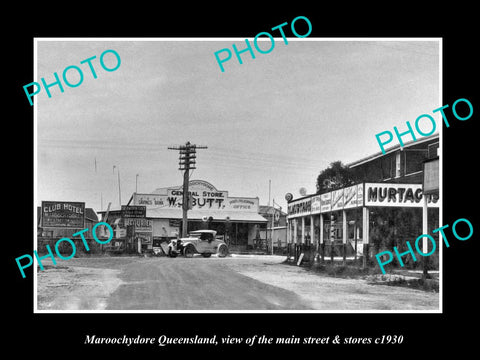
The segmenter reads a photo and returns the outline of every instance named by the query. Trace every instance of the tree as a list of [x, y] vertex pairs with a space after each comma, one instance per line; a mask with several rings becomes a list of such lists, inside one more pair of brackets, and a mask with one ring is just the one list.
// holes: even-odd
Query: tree
[[349, 168], [347, 166], [343, 165], [341, 161], [336, 161], [331, 163], [330, 163], [329, 167], [321, 171], [317, 178], [316, 186], [317, 188], [317, 194], [329, 191], [334, 190], [354, 184], [356, 180], [353, 171]]

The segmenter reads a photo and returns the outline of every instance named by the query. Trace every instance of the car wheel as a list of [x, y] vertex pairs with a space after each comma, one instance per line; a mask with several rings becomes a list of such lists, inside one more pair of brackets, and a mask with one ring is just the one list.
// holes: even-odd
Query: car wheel
[[228, 247], [225, 245], [221, 245], [218, 249], [218, 257], [226, 257], [228, 253]]
[[178, 253], [175, 251], [171, 249], [169, 249], [168, 254], [168, 256], [173, 258], [177, 257]]
[[184, 249], [184, 256], [188, 258], [192, 258], [195, 253], [195, 250], [193, 246], [191, 245], [187, 245]]
[[202, 253], [202, 255], [204, 258], [208, 258], [213, 254], [209, 253]]

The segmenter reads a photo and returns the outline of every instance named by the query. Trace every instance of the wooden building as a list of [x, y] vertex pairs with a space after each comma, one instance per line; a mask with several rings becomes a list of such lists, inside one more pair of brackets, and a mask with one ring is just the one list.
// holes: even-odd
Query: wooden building
[[[422, 233], [422, 220], [424, 208], [424, 197], [422, 193], [423, 163], [428, 160], [439, 156], [439, 138], [437, 134], [406, 144], [402, 147], [396, 146], [387, 150], [385, 154], [378, 153], [347, 165], [354, 172], [357, 184], [319, 194], [314, 194], [295, 199], [288, 195], [287, 238], [292, 255], [296, 258], [302, 249], [319, 254], [323, 257], [351, 257], [363, 256], [369, 259], [369, 248], [376, 252], [384, 246], [386, 239], [401, 249], [406, 240], [413, 240], [409, 236], [418, 236]], [[426, 196], [429, 229], [438, 228], [440, 199], [438, 194]]]
[[[236, 197], [230, 196], [228, 191], [220, 190], [210, 183], [203, 180], [189, 180], [189, 193], [192, 203], [192, 209], [188, 211], [188, 227], [187, 232], [209, 228], [217, 231], [217, 236], [222, 237], [228, 245], [231, 252], [246, 251], [253, 248], [259, 225], [268, 223], [266, 218], [259, 214], [259, 197]], [[126, 219], [121, 210], [117, 209], [111, 210], [108, 217], [108, 221], [117, 233], [112, 243], [124, 241], [126, 251], [148, 251], [152, 249], [154, 239], [169, 239], [178, 237], [182, 232], [182, 203], [183, 197], [182, 186], [173, 186], [165, 188], [159, 188], [149, 193], [134, 193], [127, 204], [121, 208], [136, 207], [144, 207], [145, 213], [144, 218]], [[104, 217], [106, 212], [100, 212]]]

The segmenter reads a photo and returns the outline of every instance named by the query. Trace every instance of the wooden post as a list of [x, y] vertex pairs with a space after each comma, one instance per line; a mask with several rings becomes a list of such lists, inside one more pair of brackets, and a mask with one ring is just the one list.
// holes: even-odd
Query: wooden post
[[302, 216], [301, 221], [301, 243], [304, 244], [305, 244], [305, 218], [306, 217]]
[[342, 210], [342, 234], [343, 252], [343, 263], [345, 266], [346, 262], [346, 252], [347, 230], [347, 226], [346, 211], [344, 210]]
[[354, 241], [355, 245], [354, 252], [354, 257], [355, 263], [356, 265], [357, 257], [357, 250], [358, 232], [358, 222], [357, 224], [358, 218], [357, 209], [354, 210], [355, 217], [354, 234]]
[[324, 221], [323, 214], [320, 214], [320, 237], [321, 251], [321, 255], [322, 263], [324, 260], [325, 249], [324, 238]]
[[310, 217], [310, 241], [311, 245], [315, 244], [315, 240], [314, 223], [314, 217], [312, 214]]
[[182, 192], [183, 190], [182, 199], [182, 237], [187, 237], [188, 233], [188, 209], [189, 197], [188, 193], [189, 185], [189, 168], [187, 167], [184, 172], [183, 183]]
[[362, 213], [363, 235], [363, 268], [367, 267], [368, 259], [369, 236], [369, 210], [365, 205], [362, 209]]
[[291, 219], [287, 219], [287, 252], [288, 260], [290, 260], [291, 251], [292, 247], [292, 221]]
[[289, 240], [290, 240], [289, 235], [290, 237], [290, 224], [288, 220], [288, 218], [287, 217], [286, 224], [286, 240], [287, 256], [287, 261], [289, 256], [288, 254]]
[[294, 232], [293, 230], [294, 244], [293, 246], [294, 250], [294, 260], [297, 261], [297, 237], [298, 219], [296, 218], [292, 221], [294, 221], [293, 226]]
[[334, 226], [333, 214], [331, 212], [330, 219], [330, 233], [331, 251], [331, 262], [333, 265], [334, 261], [334, 251], [335, 233], [334, 229], [333, 230], [331, 229], [335, 227]]
[[293, 218], [293, 243], [297, 244], [297, 232], [298, 222], [296, 217], [294, 220]]
[[[305, 218], [303, 215], [301, 218], [301, 241], [300, 252], [303, 252], [305, 247], [306, 238], [305, 233]], [[299, 254], [300, 256], [300, 253]]]
[[[422, 234], [428, 234], [428, 212], [427, 195], [423, 195], [422, 217]], [[428, 257], [424, 255], [423, 260], [423, 279], [425, 280], [428, 276]], [[427, 237], [423, 237], [422, 242], [422, 251], [424, 254], [428, 253], [428, 242], [426, 238]]]
[[311, 237], [315, 245], [315, 251], [314, 260], [317, 261], [318, 261], [319, 253], [319, 239], [317, 239], [315, 232], [315, 225], [314, 227], [315, 221], [315, 217], [312, 215], [310, 219], [311, 221]]

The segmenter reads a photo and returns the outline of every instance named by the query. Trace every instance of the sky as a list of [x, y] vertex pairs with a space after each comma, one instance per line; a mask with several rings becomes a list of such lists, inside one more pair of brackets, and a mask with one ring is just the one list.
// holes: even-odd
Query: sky
[[[234, 56], [223, 64], [226, 72], [221, 72], [214, 55], [216, 51], [236, 45], [240, 50], [245, 47], [245, 38], [188, 40], [174, 39], [81, 40], [80, 39], [37, 39], [36, 76], [32, 81], [53, 83], [55, 71], [61, 79], [65, 67], [76, 65], [83, 71], [83, 82], [77, 87], [64, 86], [63, 94], [57, 85], [50, 88], [51, 99], [43, 89], [34, 99], [36, 118], [36, 192], [37, 206], [42, 200], [81, 201], [96, 211], [105, 210], [109, 201], [115, 209], [119, 207], [119, 176], [122, 204], [126, 204], [133, 192], [148, 193], [160, 187], [181, 185], [183, 177], [178, 167], [178, 152], [167, 148], [189, 142], [209, 147], [197, 151], [197, 166], [190, 178], [209, 181], [219, 190], [229, 191], [229, 196], [259, 197], [261, 206], [274, 199], [286, 211], [285, 193], [291, 192], [297, 198], [302, 187], [310, 194], [315, 192], [315, 182], [319, 172], [338, 159], [346, 164], [381, 151], [374, 134], [397, 127], [406, 130], [406, 120], [413, 124], [420, 114], [430, 114], [440, 123], [439, 114], [431, 111], [441, 106], [439, 40], [433, 39], [392, 41], [367, 39], [350, 41], [314, 38], [288, 38], [288, 45], [276, 37], [274, 49], [269, 54], [260, 54], [254, 49], [255, 59], [247, 52], [242, 54], [243, 65]], [[99, 60], [101, 54], [110, 48], [119, 54], [122, 62], [117, 70], [108, 72], [101, 67]], [[111, 69], [117, 64], [111, 52], [104, 55], [105, 65]], [[80, 81], [76, 70], [68, 70], [67, 77], [72, 84]], [[98, 76], [94, 79], [88, 65], [80, 61], [96, 56], [91, 62]], [[268, 49], [270, 42], [263, 43], [259, 43], [262, 49]]]

